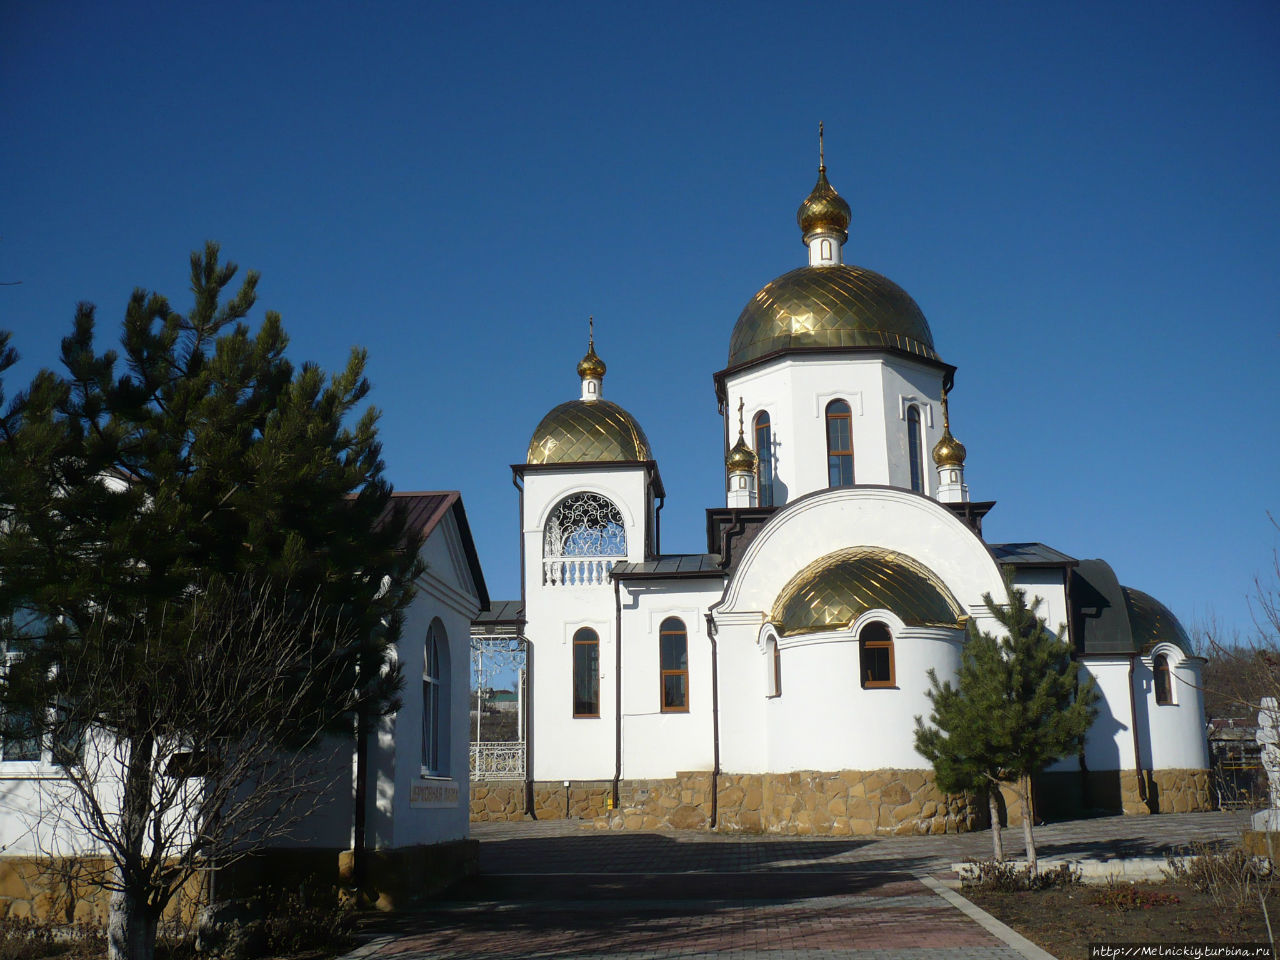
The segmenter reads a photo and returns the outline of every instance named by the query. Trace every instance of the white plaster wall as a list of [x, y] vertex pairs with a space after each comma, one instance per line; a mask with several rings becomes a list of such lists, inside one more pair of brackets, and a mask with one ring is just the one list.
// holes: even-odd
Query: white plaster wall
[[735, 436], [739, 398], [745, 400], [744, 417], [748, 429], [759, 411], [769, 412], [775, 459], [774, 503], [781, 505], [828, 486], [825, 410], [830, 400], [843, 399], [850, 403], [854, 450], [854, 479], [857, 484], [880, 484], [910, 488], [910, 470], [907, 449], [906, 402], [917, 402], [922, 411], [924, 492], [934, 493], [938, 481], [929, 454], [942, 432], [940, 404], [942, 370], [894, 355], [869, 353], [831, 357], [786, 356], [727, 378], [726, 385], [731, 438]]
[[[601, 466], [585, 470], [529, 472], [524, 477], [523, 502], [525, 569], [526, 635], [531, 645], [531, 764], [533, 780], [612, 779], [615, 771], [616, 721], [615, 587], [609, 582], [584, 585], [543, 585], [543, 529], [552, 510], [567, 495], [581, 491], [595, 492], [617, 504], [623, 518], [628, 547], [626, 561], [644, 560], [648, 495], [645, 468]], [[574, 718], [572, 699], [573, 634], [581, 627], [591, 627], [599, 637], [600, 717]]]
[[[1085, 759], [1088, 770], [1095, 771], [1134, 769], [1133, 724], [1129, 695], [1129, 657], [1081, 658], [1081, 667], [1094, 678], [1100, 696], [1098, 713], [1086, 736], [1085, 745]], [[1076, 757], [1068, 757], [1048, 769], [1053, 770], [1078, 770]]]
[[1029, 603], [1038, 597], [1041, 601], [1037, 614], [1044, 619], [1047, 628], [1061, 636], [1065, 634], [1066, 625], [1069, 619], [1062, 568], [1023, 568], [1015, 568], [1012, 579], [1013, 586], [1024, 589]]
[[[623, 587], [623, 777], [630, 779], [672, 778], [680, 771], [709, 770], [713, 768], [712, 653], [704, 616], [709, 606], [722, 595], [723, 583], [719, 580], [634, 581]], [[689, 708], [687, 713], [661, 711], [659, 632], [662, 621], [671, 616], [682, 619], [688, 636]]]
[[[771, 667], [762, 645], [758, 641], [764, 618], [758, 611], [742, 613], [720, 613], [716, 615], [720, 709], [721, 770], [732, 773], [759, 773], [767, 771], [767, 719], [772, 701], [768, 697], [768, 678]], [[786, 666], [784, 658], [783, 691], [788, 694]]]
[[[1135, 687], [1138, 692], [1140, 728], [1146, 727], [1145, 762], [1153, 769], [1208, 769], [1209, 763], [1199, 659], [1186, 657], [1174, 644], [1160, 644], [1135, 665]], [[1163, 705], [1156, 702], [1154, 683], [1154, 657], [1158, 654], [1167, 655], [1170, 671], [1172, 703]]]

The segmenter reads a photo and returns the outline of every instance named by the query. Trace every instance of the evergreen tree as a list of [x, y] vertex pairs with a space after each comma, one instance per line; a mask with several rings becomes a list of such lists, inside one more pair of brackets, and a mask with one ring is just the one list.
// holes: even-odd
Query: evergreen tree
[[933, 706], [928, 725], [916, 717], [916, 749], [932, 763], [942, 789], [986, 792], [991, 812], [995, 857], [1002, 859], [996, 792], [1002, 783], [1014, 783], [1019, 793], [1028, 861], [1033, 873], [1036, 868], [1030, 789], [1030, 776], [1078, 749], [1095, 713], [1097, 696], [1091, 676], [1081, 679], [1067, 642], [1049, 630], [1037, 612], [1039, 600], [1029, 606], [1023, 589], [1009, 588], [1009, 605], [999, 607], [989, 593], [982, 598], [1007, 633], [1000, 637], [979, 631], [971, 621], [955, 685], [940, 681], [931, 669], [929, 696]]
[[[113, 859], [111, 958], [150, 958], [160, 912], [202, 859], [246, 850], [246, 838], [229, 817], [248, 808], [228, 799], [264, 782], [265, 768], [246, 769], [246, 755], [311, 746], [324, 732], [345, 733], [392, 708], [400, 680], [388, 657], [417, 571], [417, 547], [385, 483], [373, 408], [351, 421], [369, 391], [362, 350], [353, 350], [347, 369], [330, 377], [310, 363], [297, 369], [284, 357], [287, 341], [278, 313], [268, 312], [255, 334], [244, 321], [255, 302], [257, 274], [250, 272], [234, 296], [223, 297], [237, 270], [212, 244], [191, 256], [192, 309], [182, 316], [157, 294], [135, 290], [125, 312], [120, 353], [95, 348], [95, 308], [82, 303], [61, 349], [63, 372], [41, 371], [4, 414], [0, 450], [0, 598], [6, 648], [19, 654], [0, 686], [6, 734], [38, 738], [68, 770], [68, 779], [81, 794], [76, 816]], [[118, 804], [102, 798], [99, 778], [83, 774], [97, 734], [109, 744], [121, 783]], [[178, 748], [203, 756], [202, 792], [167, 790]], [[295, 681], [254, 685], [245, 666]], [[244, 782], [219, 794], [216, 778], [235, 769]], [[161, 809], [157, 796], [176, 806], [188, 832], [170, 830], [176, 809]], [[215, 729], [206, 714], [221, 697], [228, 706]], [[12, 362], [6, 339], [0, 342], [0, 369]], [[268, 616], [263, 599], [278, 606], [282, 616]], [[68, 716], [90, 733], [69, 729]], [[280, 799], [260, 797], [268, 809]]]

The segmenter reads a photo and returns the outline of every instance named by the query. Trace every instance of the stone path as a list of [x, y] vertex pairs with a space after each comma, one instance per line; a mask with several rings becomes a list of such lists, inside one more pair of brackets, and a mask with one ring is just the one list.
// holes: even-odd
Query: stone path
[[[990, 855], [989, 834], [891, 838], [807, 838], [708, 834], [700, 832], [629, 833], [589, 831], [573, 820], [474, 826], [481, 843], [481, 876], [424, 910], [378, 921], [368, 932], [376, 938], [356, 953], [371, 960], [458, 960], [557, 960], [693, 958], [732, 958], [736, 960], [872, 960], [894, 957], [910, 960], [1016, 960], [1047, 955], [983, 915], [933, 878], [946, 875], [952, 862]], [[1109, 818], [1038, 827], [1038, 847], [1044, 856], [1159, 855], [1192, 842], [1216, 842], [1238, 837], [1247, 822], [1246, 814], [1216, 813]], [[1021, 853], [1021, 831], [1007, 831], [1006, 850]]]

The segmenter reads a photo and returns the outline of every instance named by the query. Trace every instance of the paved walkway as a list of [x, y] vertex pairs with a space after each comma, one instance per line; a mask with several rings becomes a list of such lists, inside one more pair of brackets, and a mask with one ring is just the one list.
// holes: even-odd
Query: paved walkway
[[[463, 960], [559, 960], [693, 958], [732, 958], [736, 960], [872, 960], [893, 957], [909, 960], [1020, 960], [1048, 956], [990, 919], [936, 881], [954, 861], [990, 855], [990, 834], [892, 838], [806, 838], [707, 834], [699, 832], [595, 832], [573, 820], [475, 826], [474, 836], [481, 840], [481, 876], [424, 910], [379, 921], [369, 932], [377, 937], [358, 953], [374, 960]], [[1036, 834], [1041, 856], [1159, 856], [1195, 842], [1219, 842], [1238, 837], [1247, 823], [1247, 814], [1215, 813], [1098, 819], [1039, 827]], [[1021, 853], [1021, 830], [1006, 831], [1006, 851]]]

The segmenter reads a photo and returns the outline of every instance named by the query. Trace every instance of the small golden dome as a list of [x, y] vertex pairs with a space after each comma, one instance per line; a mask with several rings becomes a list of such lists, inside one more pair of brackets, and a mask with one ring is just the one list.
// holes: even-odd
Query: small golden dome
[[932, 456], [936, 466], [963, 466], [967, 454], [964, 445], [953, 437], [948, 428], [944, 428], [944, 433], [933, 449]]
[[586, 400], [576, 399], [558, 405], [546, 415], [535, 430], [529, 445], [526, 462], [534, 465], [558, 463], [622, 461], [629, 462], [652, 460], [651, 449], [643, 430], [633, 416], [621, 407], [607, 400]]
[[578, 364], [577, 369], [579, 377], [584, 379], [589, 378], [602, 379], [606, 372], [606, 366], [602, 359], [595, 353], [593, 342], [589, 347], [588, 352]]
[[749, 447], [741, 433], [738, 439], [726, 458], [726, 466], [730, 472], [754, 472], [758, 462], [755, 452]]
[[800, 206], [797, 213], [797, 221], [802, 231], [803, 239], [806, 243], [813, 234], [820, 232], [838, 233], [841, 243], [847, 241], [849, 225], [851, 221], [851, 207], [834, 189], [827, 180], [825, 165], [821, 165], [817, 182], [809, 195]]

